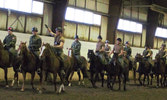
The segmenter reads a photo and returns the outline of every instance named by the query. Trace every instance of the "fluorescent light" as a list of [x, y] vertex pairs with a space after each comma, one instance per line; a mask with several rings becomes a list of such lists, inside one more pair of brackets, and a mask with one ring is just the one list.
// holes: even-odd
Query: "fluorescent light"
[[142, 25], [142, 24], [132, 21], [121, 19], [119, 19], [117, 29], [120, 30], [132, 32], [137, 33], [142, 33], [142, 28], [143, 30]]
[[19, 8], [18, 6], [19, 9], [17, 10], [24, 12], [31, 13], [32, 7], [31, 9], [32, 4], [32, 0], [19, 0]]
[[167, 29], [163, 28], [157, 27], [156, 31], [155, 36], [165, 38], [167, 38]]
[[5, 4], [4, 0], [0, 0], [0, 7], [3, 8], [4, 8], [4, 2]]

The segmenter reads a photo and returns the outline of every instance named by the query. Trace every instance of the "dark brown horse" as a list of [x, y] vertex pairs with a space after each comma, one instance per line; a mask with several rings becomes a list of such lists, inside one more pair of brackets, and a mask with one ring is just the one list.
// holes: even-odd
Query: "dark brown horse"
[[[82, 84], [85, 85], [84, 84], [84, 79], [88, 77], [87, 72], [87, 63], [88, 65], [86, 58], [82, 56], [81, 55], [81, 59], [79, 59], [83, 61], [82, 62], [81, 64], [77, 64], [79, 63], [77, 59], [74, 55], [71, 49], [69, 49], [68, 56], [71, 56], [72, 57], [74, 61], [74, 65], [72, 66], [74, 66], [71, 73], [70, 77], [70, 81], [71, 81], [74, 73], [76, 71], [78, 75], [79, 79], [78, 85], [80, 85], [81, 83], [81, 73], [79, 72], [82, 72], [83, 76]], [[69, 83], [68, 86], [71, 86], [71, 83]]]
[[90, 79], [93, 87], [96, 88], [97, 87], [95, 83], [96, 83], [98, 74], [100, 73], [101, 78], [102, 82], [101, 86], [103, 87], [104, 81], [104, 72], [105, 68], [104, 70], [105, 67], [101, 62], [100, 58], [97, 56], [95, 54], [93, 50], [88, 50], [88, 54], [87, 54], [89, 59], [90, 65], [90, 70], [89, 68], [90, 74]]
[[13, 67], [13, 69], [15, 73], [14, 74], [14, 80], [12, 82], [11, 86], [13, 86], [16, 79], [18, 83], [17, 85], [19, 85], [18, 74], [18, 70], [21, 65], [21, 60], [19, 56], [15, 57], [12, 61], [14, 62], [10, 62], [10, 58], [9, 53], [8, 51], [4, 49], [3, 44], [0, 39], [0, 66], [3, 70], [4, 69], [5, 74], [6, 86], [7, 87], [8, 87], [7, 76], [7, 71], [8, 73], [7, 68], [14, 66]]
[[[144, 58], [143, 57], [142, 55], [137, 53], [135, 57], [135, 62], [139, 62], [139, 69], [138, 67], [139, 78], [138, 78], [140, 85], [145, 85], [145, 80], [147, 76], [147, 85], [149, 85], [149, 74], [151, 70], [151, 66], [149, 62], [147, 62], [149, 61]], [[144, 75], [143, 84], [141, 81], [141, 77], [144, 73]]]
[[166, 60], [161, 58], [159, 54], [156, 54], [154, 64], [155, 62], [155, 65], [153, 69], [154, 72], [157, 77], [157, 87], [159, 87], [159, 74], [161, 77], [160, 82], [162, 87], [165, 86], [165, 82], [166, 80], [165, 75], [166, 65], [165, 64]]
[[55, 55], [52, 49], [54, 47], [49, 46], [51, 45], [47, 43], [48, 44], [43, 44], [41, 52], [39, 57], [41, 58], [42, 62], [42, 72], [41, 85], [43, 89], [43, 84], [45, 76], [45, 73], [53, 73], [54, 82], [55, 90], [56, 93], [57, 89], [56, 84], [57, 74], [59, 75], [61, 80], [61, 84], [60, 88], [58, 92], [61, 93], [62, 89], [64, 92], [64, 77], [61, 75], [60, 70], [60, 61], [57, 55]]
[[34, 87], [33, 80], [34, 82], [35, 73], [37, 69], [36, 64], [37, 63], [36, 60], [35, 56], [32, 54], [33, 53], [29, 51], [26, 45], [26, 42], [21, 42], [20, 45], [20, 50], [19, 50], [22, 62], [21, 66], [22, 64], [21, 69], [23, 77], [23, 82], [21, 90], [22, 91], [26, 90], [25, 89], [25, 85], [24, 87], [26, 78], [26, 73], [30, 73], [31, 75], [31, 81], [32, 89], [36, 89]]
[[[113, 89], [113, 87], [115, 83], [116, 77], [117, 76], [118, 76], [119, 86], [119, 91], [121, 88], [121, 78], [123, 75], [124, 90], [125, 92], [126, 88], [126, 82], [128, 77], [129, 67], [129, 62], [123, 61], [127, 63], [124, 63], [124, 66], [121, 65], [119, 61], [118, 54], [114, 53], [113, 57], [109, 64], [110, 65], [106, 67], [106, 70], [108, 74], [107, 77], [107, 87], [111, 89], [112, 91]], [[110, 85], [110, 83], [113, 76], [112, 85]]]
[[5, 50], [3, 46], [3, 44], [0, 39], [0, 66], [4, 71], [5, 75], [4, 75], [6, 83], [6, 87], [10, 87], [8, 85], [8, 80], [7, 76], [8, 70], [6, 69], [10, 67], [9, 55], [8, 51]]

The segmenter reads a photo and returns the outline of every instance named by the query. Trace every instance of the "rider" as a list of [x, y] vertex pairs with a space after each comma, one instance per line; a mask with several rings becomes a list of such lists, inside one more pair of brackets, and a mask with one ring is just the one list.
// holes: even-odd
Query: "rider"
[[15, 35], [13, 33], [13, 29], [14, 28], [10, 27], [8, 29], [8, 34], [3, 41], [4, 47], [9, 53], [10, 59], [9, 59], [11, 64], [10, 65], [13, 63], [14, 58], [17, 54], [15, 50], [16, 40], [17, 40]]
[[145, 51], [144, 49], [143, 54], [144, 60], [147, 60], [151, 66], [150, 66], [151, 68], [151, 72], [149, 73], [153, 73], [152, 72], [153, 63], [151, 59], [152, 53], [151, 48], [150, 50], [150, 46], [146, 45], [145, 47]]
[[109, 41], [107, 39], [105, 42], [105, 51], [108, 52], [112, 49], [111, 48], [109, 45]]
[[166, 59], [167, 53], [166, 48], [166, 44], [163, 43], [161, 46], [161, 49], [159, 50], [160, 58], [163, 59], [163, 60], [166, 64]]
[[81, 47], [81, 43], [79, 42], [79, 38], [77, 34], [75, 37], [75, 41], [72, 43], [71, 48], [73, 50], [73, 54], [74, 54], [77, 60], [77, 67], [76, 65], [78, 71], [79, 69], [80, 71], [79, 66], [82, 62], [81, 61], [80, 53]]
[[132, 49], [131, 49], [129, 41], [126, 41], [125, 45], [124, 50], [126, 53], [128, 59], [130, 59], [132, 51]]
[[96, 51], [95, 51], [98, 56], [99, 52], [106, 50], [105, 49], [105, 45], [102, 41], [102, 38], [100, 34], [98, 37], [98, 41], [96, 45]]
[[65, 75], [64, 66], [64, 56], [63, 49], [65, 41], [64, 36], [63, 38], [62, 28], [60, 27], [58, 27], [55, 29], [56, 33], [53, 33], [50, 28], [47, 27], [49, 32], [50, 32], [51, 35], [55, 38], [54, 43], [54, 53], [59, 56], [59, 60], [61, 65], [60, 67], [60, 71], [63, 76]]
[[32, 54], [36, 57], [36, 61], [37, 63], [36, 62], [37, 69], [40, 73], [40, 66], [39, 53], [40, 55], [39, 49], [41, 46], [42, 42], [41, 38], [38, 34], [38, 29], [35, 27], [32, 28], [32, 34], [34, 34], [30, 37], [29, 44], [28, 49], [29, 47], [30, 52], [32, 52]]
[[[123, 47], [121, 42], [122, 42], [121, 38], [117, 38], [117, 40], [116, 44], [115, 44], [113, 49], [109, 54], [109, 56], [114, 53], [118, 54], [119, 60], [119, 61], [121, 64], [122, 67], [124, 65], [123, 56]], [[113, 58], [112, 59], [113, 61]]]

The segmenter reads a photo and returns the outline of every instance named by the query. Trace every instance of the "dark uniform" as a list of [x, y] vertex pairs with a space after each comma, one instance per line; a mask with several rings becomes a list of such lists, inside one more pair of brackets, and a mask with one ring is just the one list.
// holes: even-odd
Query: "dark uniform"
[[165, 56], [167, 52], [166, 49], [160, 49], [159, 52], [160, 57], [166, 64], [166, 56]]
[[[10, 63], [13, 63], [14, 58], [17, 56], [17, 53], [15, 49], [16, 41], [17, 40], [15, 35], [14, 34], [11, 34], [7, 35], [3, 41], [4, 47], [9, 53], [10, 59]], [[8, 31], [13, 31], [13, 29], [14, 28], [10, 27], [9, 26]]]
[[[151, 58], [152, 53], [153, 52], [149, 49], [143, 51], [144, 60], [147, 60], [151, 65], [152, 68], [154, 66], [153, 62]], [[146, 56], [149, 54], [150, 54], [150, 56]]]
[[107, 39], [106, 41], [105, 44], [106, 42], [105, 49], [106, 53], [107, 52], [111, 50], [111, 47], [108, 45], [109, 41]]
[[[36, 66], [38, 70], [40, 69], [38, 69], [40, 66], [39, 54], [40, 54], [39, 50], [40, 46], [41, 48], [42, 42], [41, 38], [37, 35], [32, 35], [30, 38], [29, 42], [29, 46], [28, 47], [30, 51], [31, 52], [32, 52], [36, 59], [36, 63], [37, 61]], [[36, 27], [34, 27], [33, 26], [32, 31], [38, 32], [38, 31]]]
[[131, 56], [132, 51], [131, 48], [132, 47], [126, 46], [124, 49], [124, 51], [126, 51], [128, 57]]

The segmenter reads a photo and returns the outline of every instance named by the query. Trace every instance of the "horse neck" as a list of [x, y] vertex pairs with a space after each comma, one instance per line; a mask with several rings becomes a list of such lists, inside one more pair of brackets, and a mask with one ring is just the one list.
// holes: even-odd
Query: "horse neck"
[[[22, 52], [23, 56], [23, 59], [28, 59], [32, 59], [33, 56], [31, 52], [29, 51], [28, 51], [27, 47], [23, 53]], [[25, 61], [26, 61], [27, 60], [25, 60]]]

